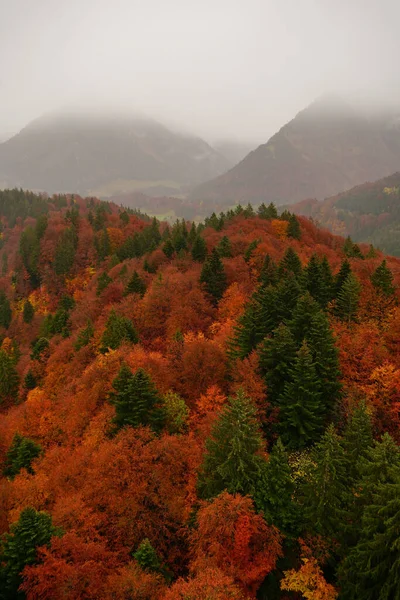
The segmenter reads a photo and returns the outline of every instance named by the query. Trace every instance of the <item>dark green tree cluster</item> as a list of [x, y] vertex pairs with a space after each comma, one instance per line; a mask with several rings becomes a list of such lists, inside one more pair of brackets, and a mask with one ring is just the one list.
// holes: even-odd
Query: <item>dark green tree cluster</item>
[[353, 242], [350, 236], [348, 236], [345, 241], [344, 245], [343, 246], [343, 250], [346, 256], [350, 258], [359, 258], [363, 259], [364, 257], [359, 246]]
[[14, 357], [1, 348], [0, 350], [0, 405], [4, 402], [14, 401], [15, 403], [18, 399], [19, 377], [16, 369]]
[[0, 327], [8, 329], [12, 319], [12, 312], [10, 303], [4, 291], [0, 289]]
[[139, 369], [133, 374], [127, 365], [123, 365], [120, 370], [117, 376], [112, 383], [114, 391], [110, 395], [110, 401], [115, 407], [116, 413], [113, 420], [116, 430], [126, 426], [136, 427], [143, 426], [148, 426], [157, 432], [161, 430], [164, 422], [164, 414], [162, 408], [162, 400], [157, 391], [150, 377], [143, 369]]
[[132, 275], [127, 284], [125, 290], [125, 295], [133, 294], [137, 294], [142, 298], [146, 291], [146, 286], [145, 282], [139, 275], [135, 269]]
[[[116, 254], [121, 262], [127, 259], [138, 258], [144, 256], [146, 253], [154, 251], [159, 245], [161, 241], [161, 235], [159, 229], [159, 225], [157, 220], [153, 219], [150, 225], [146, 227], [140, 232], [136, 232], [127, 238], [121, 246], [116, 250]], [[98, 256], [102, 259], [110, 253], [109, 249], [107, 254], [103, 253]]]
[[371, 276], [371, 281], [374, 287], [381, 292], [384, 296], [388, 297], [392, 296], [395, 292], [395, 288], [393, 284], [393, 274], [387, 266], [385, 258]]
[[29, 300], [26, 300], [23, 307], [23, 319], [26, 324], [30, 324], [32, 321], [34, 317], [35, 311], [33, 306]]
[[20, 237], [19, 250], [24, 266], [29, 276], [31, 286], [36, 289], [40, 284], [39, 262], [40, 254], [40, 244], [48, 225], [47, 215], [45, 214], [39, 216], [34, 227], [30, 226], [24, 230]]
[[33, 474], [32, 461], [40, 456], [42, 452], [41, 446], [32, 440], [17, 433], [14, 436], [11, 446], [7, 452], [3, 474], [8, 477], [13, 478], [24, 468], [31, 474]]
[[213, 303], [216, 305], [221, 298], [227, 286], [225, 270], [217, 250], [215, 248], [209, 257], [208, 257], [203, 266], [200, 277], [200, 281], [203, 285], [205, 290], [210, 297]]
[[63, 277], [69, 273], [73, 266], [78, 243], [79, 229], [79, 211], [75, 208], [67, 211], [65, 218], [68, 226], [62, 233], [59, 241], [56, 247], [53, 264], [56, 275]]
[[49, 209], [50, 201], [43, 195], [15, 188], [11, 189], [0, 190], [0, 214], [4, 215], [10, 228], [14, 227], [18, 217], [23, 222], [28, 217], [38, 218], [42, 215], [46, 215]]
[[90, 342], [93, 337], [95, 332], [93, 324], [91, 320], [89, 319], [86, 326], [82, 329], [79, 332], [76, 340], [74, 346], [75, 351], [79, 351], [82, 348], [87, 346]]
[[266, 220], [277, 219], [278, 218], [278, 214], [277, 209], [274, 203], [271, 202], [267, 207], [263, 202], [259, 207], [257, 211], [257, 215], [261, 218]]
[[106, 328], [101, 339], [102, 346], [101, 351], [105, 353], [109, 348], [113, 350], [117, 349], [123, 342], [129, 342], [135, 344], [138, 342], [138, 335], [130, 319], [117, 314], [113, 308], [110, 312], [106, 325]]
[[99, 277], [97, 283], [96, 296], [100, 296], [102, 293], [109, 285], [113, 281], [111, 277], [105, 272], [103, 272]]
[[52, 537], [62, 535], [62, 531], [53, 526], [51, 516], [44, 512], [38, 512], [32, 508], [25, 508], [21, 513], [18, 521], [10, 526], [10, 532], [3, 535], [0, 541], [0, 600], [21, 600], [25, 597], [24, 593], [19, 591], [22, 580], [21, 574], [25, 566], [35, 564], [37, 560], [37, 548], [49, 545]]

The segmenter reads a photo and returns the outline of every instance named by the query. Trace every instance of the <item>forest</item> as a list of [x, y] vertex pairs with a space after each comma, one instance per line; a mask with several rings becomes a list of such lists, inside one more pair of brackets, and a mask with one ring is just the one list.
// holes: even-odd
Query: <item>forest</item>
[[180, 219], [171, 225], [122, 206], [76, 195], [44, 196], [16, 189], [0, 191], [0, 600], [275, 600], [400, 600], [400, 261], [370, 246], [337, 236], [288, 211], [278, 215], [275, 205], [243, 206], [207, 217], [201, 224]]

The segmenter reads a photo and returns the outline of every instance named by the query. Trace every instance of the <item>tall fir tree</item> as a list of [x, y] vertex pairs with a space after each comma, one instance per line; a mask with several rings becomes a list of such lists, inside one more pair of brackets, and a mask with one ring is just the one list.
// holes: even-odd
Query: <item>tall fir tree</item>
[[12, 318], [12, 312], [10, 303], [4, 291], [0, 289], [0, 326], [6, 329], [10, 326]]
[[267, 254], [264, 259], [259, 278], [259, 283], [265, 287], [269, 285], [276, 285], [278, 282], [278, 271], [277, 267], [275, 263], [269, 254]]
[[297, 534], [299, 530], [299, 514], [296, 505], [293, 500], [295, 488], [291, 470], [288, 460], [288, 455], [279, 437], [271, 451], [268, 461], [263, 468], [261, 477], [256, 490], [254, 499], [257, 509], [262, 511], [263, 515], [267, 522], [276, 526], [281, 532], [290, 537]]
[[385, 258], [371, 276], [371, 281], [374, 287], [386, 296], [388, 297], [393, 295], [395, 292], [395, 288], [393, 284], [393, 274], [387, 266]]
[[220, 257], [223, 258], [228, 258], [232, 256], [232, 246], [230, 241], [228, 237], [227, 236], [223, 236], [217, 246], [217, 251]]
[[305, 339], [310, 329], [313, 317], [322, 312], [318, 304], [308, 292], [299, 298], [292, 313], [292, 317], [288, 323], [295, 340], [299, 346], [304, 338]]
[[204, 239], [201, 235], [197, 235], [194, 241], [192, 246], [191, 253], [193, 260], [198, 262], [202, 262], [206, 259], [207, 253], [207, 248], [206, 243]]
[[349, 493], [346, 469], [346, 459], [341, 439], [331, 423], [326, 430], [320, 441], [313, 447], [311, 454], [311, 473], [305, 478], [299, 494], [302, 499], [304, 515], [308, 524], [309, 529], [315, 533], [337, 539], [340, 535], [340, 529], [343, 525], [343, 521], [347, 499]]
[[254, 495], [261, 473], [263, 461], [259, 454], [263, 444], [259, 426], [256, 416], [256, 410], [250, 399], [245, 395], [243, 391], [239, 390], [235, 397], [231, 397], [223, 408], [212, 429], [210, 437], [206, 440], [206, 453], [198, 476], [198, 490], [201, 498], [208, 499], [215, 497], [225, 490], [232, 494], [236, 493]]
[[13, 438], [12, 443], [6, 454], [6, 459], [3, 474], [7, 477], [13, 478], [20, 472], [22, 468], [26, 469], [28, 473], [33, 474], [32, 461], [37, 458], [42, 454], [42, 447], [33, 440], [16, 433]]
[[290, 245], [286, 251], [279, 265], [279, 273], [281, 277], [285, 276], [289, 273], [294, 274], [299, 280], [302, 275], [302, 267], [300, 259], [298, 255], [294, 249]]
[[31, 323], [34, 317], [35, 311], [33, 306], [29, 300], [26, 300], [23, 307], [23, 319], [24, 323], [29, 324]]
[[135, 269], [132, 275], [127, 284], [125, 290], [125, 295], [133, 294], [133, 293], [137, 294], [142, 297], [146, 291], [146, 285], [143, 279], [139, 275]]
[[138, 342], [138, 336], [136, 330], [135, 330], [131, 320], [126, 317], [121, 316], [116, 313], [113, 308], [110, 312], [106, 325], [106, 328], [101, 339], [102, 345], [102, 351], [106, 352], [109, 347], [113, 350], [118, 348], [124, 341], [133, 343], [134, 344]]
[[259, 360], [259, 370], [265, 381], [267, 386], [267, 393], [268, 401], [273, 405], [277, 405], [279, 399], [283, 394], [286, 384], [290, 381], [292, 370], [296, 357], [297, 346], [290, 330], [286, 325], [280, 324], [271, 337], [266, 337], [258, 350]]
[[351, 322], [356, 320], [359, 305], [359, 301], [361, 290], [361, 285], [356, 276], [350, 273], [343, 284], [341, 289], [337, 296], [335, 307], [335, 313], [341, 320], [350, 324]]
[[343, 260], [340, 269], [334, 279], [334, 297], [336, 298], [341, 290], [349, 274], [352, 273], [351, 265], [347, 259]]
[[9, 402], [11, 401], [16, 402], [18, 398], [19, 376], [16, 369], [14, 360], [12, 355], [8, 354], [5, 350], [0, 350], [0, 406], [2, 402]]
[[112, 383], [114, 390], [110, 395], [110, 401], [115, 407], [116, 412], [113, 422], [117, 430], [127, 426], [137, 427], [141, 426], [149, 426], [156, 432], [160, 431], [163, 425], [164, 415], [161, 407], [162, 401], [150, 377], [142, 368], [138, 369], [134, 375], [127, 366], [123, 364], [117, 376]]
[[301, 231], [300, 224], [295, 214], [291, 213], [288, 221], [287, 236], [294, 239], [299, 240], [301, 239]]
[[212, 299], [213, 303], [216, 305], [221, 298], [227, 286], [225, 270], [222, 262], [216, 249], [214, 249], [209, 257], [208, 257], [203, 266], [200, 277], [200, 282], [203, 284], [206, 291]]
[[303, 343], [289, 372], [289, 381], [285, 383], [282, 395], [278, 398], [279, 414], [279, 425], [278, 429], [283, 442], [289, 449], [298, 450], [308, 446], [319, 438], [323, 429], [324, 413], [321, 403], [321, 391], [312, 358], [306, 342]]

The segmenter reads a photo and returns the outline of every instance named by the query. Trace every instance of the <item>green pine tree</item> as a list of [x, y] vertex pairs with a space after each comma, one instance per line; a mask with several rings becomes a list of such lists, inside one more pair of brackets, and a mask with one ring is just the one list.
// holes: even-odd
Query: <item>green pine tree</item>
[[28, 324], [32, 322], [35, 312], [34, 308], [30, 301], [26, 300], [23, 307], [23, 321]]
[[247, 264], [250, 260], [254, 251], [257, 247], [259, 243], [259, 240], [253, 240], [247, 247], [245, 250], [244, 255], [244, 259]]
[[258, 350], [259, 360], [259, 370], [265, 381], [267, 386], [268, 396], [268, 400], [272, 405], [276, 405], [283, 393], [286, 385], [291, 380], [291, 373], [296, 357], [297, 346], [290, 330], [287, 326], [282, 323], [273, 333], [272, 337], [266, 337]]
[[22, 600], [25, 596], [23, 592], [18, 591], [22, 581], [22, 572], [25, 566], [35, 564], [37, 560], [37, 547], [48, 546], [52, 537], [62, 535], [61, 530], [56, 528], [52, 525], [52, 519], [50, 515], [44, 512], [38, 512], [32, 508], [24, 508], [21, 513], [18, 521], [10, 526], [10, 533], [4, 534], [0, 542], [0, 598], [6, 600]]
[[101, 294], [109, 285], [113, 281], [111, 277], [105, 272], [103, 272], [99, 277], [97, 283], [96, 296], [100, 296]]
[[348, 495], [348, 485], [346, 467], [346, 459], [341, 439], [336, 432], [332, 423], [327, 429], [321, 439], [311, 451], [311, 472], [304, 482], [300, 494], [303, 501], [303, 511], [310, 528], [314, 532], [324, 536], [337, 538], [343, 525], [343, 517]]
[[112, 384], [115, 391], [110, 394], [110, 401], [114, 404], [116, 412], [113, 422], [117, 430], [127, 426], [137, 427], [142, 426], [149, 426], [155, 431], [160, 431], [163, 425], [164, 415], [162, 408], [162, 401], [150, 377], [143, 369], [139, 369], [133, 374], [127, 366], [123, 365], [120, 370], [118, 375], [114, 380]]
[[206, 259], [207, 253], [207, 248], [206, 243], [204, 239], [201, 235], [197, 235], [194, 241], [192, 246], [191, 253], [193, 260], [198, 262], [202, 262]]
[[293, 239], [300, 240], [301, 238], [301, 231], [300, 224], [297, 218], [294, 214], [291, 214], [289, 218], [287, 233], [288, 237]]
[[78, 351], [89, 344], [95, 333], [93, 324], [91, 320], [89, 319], [85, 328], [81, 329], [78, 334], [74, 347], [75, 351]]
[[269, 459], [262, 471], [261, 477], [255, 493], [255, 502], [257, 509], [263, 512], [264, 517], [268, 523], [275, 525], [280, 531], [289, 536], [297, 534], [299, 529], [299, 516], [296, 505], [293, 500], [295, 488], [290, 466], [288, 460], [288, 455], [279, 437], [269, 456]]
[[269, 285], [275, 286], [278, 282], [278, 272], [277, 267], [275, 263], [268, 253], [264, 259], [263, 263], [259, 277], [259, 281], [265, 288]]
[[361, 464], [364, 460], [373, 446], [373, 439], [371, 418], [368, 412], [365, 402], [361, 401], [353, 410], [349, 416], [344, 430], [343, 439], [343, 444], [348, 464], [348, 473], [353, 480], [359, 479], [360, 475]]
[[214, 249], [209, 257], [208, 257], [203, 266], [200, 277], [200, 282], [203, 284], [206, 291], [212, 299], [213, 303], [216, 305], [221, 298], [227, 286], [225, 270], [222, 262], [216, 249]]
[[24, 379], [24, 385], [25, 389], [30, 390], [34, 389], [37, 385], [37, 383], [36, 378], [31, 370], [29, 370]]
[[341, 264], [340, 270], [337, 274], [334, 279], [334, 297], [336, 298], [340, 292], [349, 274], [352, 273], [351, 265], [346, 258]]
[[267, 207], [263, 202], [259, 207], [257, 213], [260, 218], [269, 220], [272, 219], [277, 219], [278, 217], [278, 213], [276, 207], [273, 203], [270, 203]]
[[228, 258], [232, 256], [232, 248], [231, 243], [228, 237], [227, 236], [223, 236], [220, 241], [216, 248], [218, 253], [221, 258]]
[[162, 570], [162, 564], [155, 550], [150, 542], [148, 538], [145, 538], [141, 543], [136, 551], [133, 555], [139, 565], [143, 570], [156, 573], [160, 573]]
[[279, 273], [281, 277], [284, 277], [291, 273], [295, 275], [299, 280], [302, 275], [302, 267], [300, 259], [298, 255], [294, 249], [289, 246], [286, 251], [279, 265]]
[[393, 274], [387, 266], [385, 258], [371, 276], [371, 281], [374, 287], [388, 297], [393, 295], [395, 292], [395, 288], [393, 284]]
[[298, 450], [306, 447], [319, 438], [322, 431], [324, 419], [324, 413], [321, 403], [321, 391], [312, 358], [306, 342], [303, 343], [289, 372], [289, 381], [285, 383], [283, 394], [278, 398], [279, 414], [279, 431], [283, 442], [289, 449]]
[[308, 292], [307, 292], [299, 298], [292, 313], [292, 317], [288, 323], [295, 340], [298, 345], [300, 345], [302, 341], [307, 335], [310, 329], [312, 320], [316, 315], [322, 312], [318, 304]]
[[32, 352], [30, 356], [31, 360], [36, 360], [40, 361], [44, 359], [48, 356], [49, 346], [49, 342], [47, 338], [41, 337], [35, 341], [32, 345]]
[[16, 433], [13, 438], [12, 443], [6, 454], [5, 466], [3, 472], [4, 475], [12, 479], [20, 472], [22, 468], [26, 469], [28, 473], [33, 474], [32, 461], [42, 454], [42, 447], [32, 440]]
[[9, 355], [5, 350], [0, 350], [0, 406], [2, 402], [9, 402], [11, 401], [16, 402], [18, 399], [19, 377], [15, 366], [15, 362], [12, 355]]
[[135, 344], [138, 342], [138, 336], [136, 330], [135, 330], [131, 320], [126, 317], [121, 316], [116, 313], [114, 309], [112, 309], [107, 320], [106, 327], [101, 340], [102, 344], [102, 351], [106, 352], [108, 348], [115, 350], [125, 341]]
[[324, 408], [325, 414], [332, 414], [336, 407], [337, 401], [340, 399], [342, 386], [340, 381], [341, 375], [339, 364], [339, 353], [336, 347], [334, 337], [329, 325], [328, 318], [324, 312], [319, 311], [311, 316], [309, 327], [305, 334], [305, 338], [309, 346], [322, 395], [322, 401]]
[[335, 314], [343, 321], [349, 323], [356, 320], [358, 309], [360, 293], [361, 293], [361, 285], [356, 276], [350, 273], [344, 283], [340, 291], [337, 296], [335, 307]]
[[326, 254], [322, 260], [320, 266], [320, 274], [322, 282], [320, 287], [319, 298], [319, 302], [322, 308], [325, 309], [330, 301], [332, 300], [335, 292], [334, 285], [334, 280], [331, 268], [328, 261]]
[[129, 280], [125, 289], [125, 295], [133, 294], [133, 293], [137, 294], [142, 297], [146, 291], [146, 285], [143, 279], [139, 275], [136, 270], [135, 270]]
[[258, 422], [256, 416], [256, 410], [251, 401], [240, 389], [234, 397], [230, 398], [222, 410], [214, 425], [210, 436], [206, 442], [206, 453], [198, 476], [198, 489], [200, 497], [206, 499], [213, 498], [225, 490], [233, 494], [237, 493], [253, 495], [260, 477], [263, 461], [258, 454], [263, 444]]
[[11, 308], [10, 303], [4, 291], [0, 289], [0, 327], [7, 329], [11, 323], [12, 317], [12, 312]]
[[167, 239], [164, 244], [162, 249], [164, 253], [168, 259], [171, 259], [175, 252], [175, 249], [171, 239]]

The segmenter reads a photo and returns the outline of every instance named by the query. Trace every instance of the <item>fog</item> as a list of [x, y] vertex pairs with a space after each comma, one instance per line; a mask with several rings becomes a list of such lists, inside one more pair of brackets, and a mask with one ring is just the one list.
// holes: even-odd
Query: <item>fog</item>
[[141, 111], [168, 124], [196, 133], [211, 141], [222, 137], [263, 142], [297, 112], [321, 94], [333, 91], [359, 102], [395, 103], [400, 95], [400, 37], [397, 32], [400, 19], [400, 3], [396, 0], [71, 0], [0, 0], [0, 134], [19, 130], [29, 121], [46, 112], [73, 107]]

